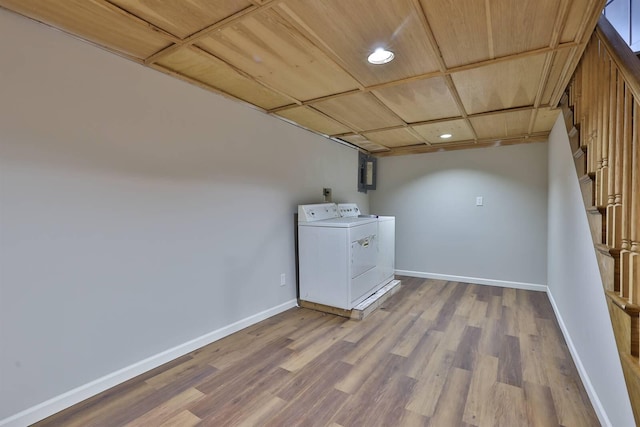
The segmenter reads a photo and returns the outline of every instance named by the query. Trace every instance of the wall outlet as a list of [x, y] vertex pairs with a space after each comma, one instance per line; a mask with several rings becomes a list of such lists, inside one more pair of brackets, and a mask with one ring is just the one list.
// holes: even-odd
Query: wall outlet
[[286, 277], [285, 273], [282, 273], [280, 276], [280, 286], [285, 286], [286, 282]]
[[323, 188], [324, 203], [325, 202], [332, 202], [332, 192], [331, 188]]
[[483, 198], [482, 196], [478, 196], [477, 198], [476, 196], [476, 206], [483, 206]]

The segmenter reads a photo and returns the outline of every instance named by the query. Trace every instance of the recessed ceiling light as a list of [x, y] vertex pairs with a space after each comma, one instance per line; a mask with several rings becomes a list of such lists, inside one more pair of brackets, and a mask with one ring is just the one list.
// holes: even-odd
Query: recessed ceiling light
[[451, 138], [452, 136], [452, 134], [444, 133], [446, 134], [442, 134], [441, 133], [440, 138], [445, 139]]
[[374, 52], [369, 55], [367, 59], [369, 63], [378, 65], [387, 63], [393, 60], [395, 56], [393, 52], [386, 50], [383, 48], [377, 48]]

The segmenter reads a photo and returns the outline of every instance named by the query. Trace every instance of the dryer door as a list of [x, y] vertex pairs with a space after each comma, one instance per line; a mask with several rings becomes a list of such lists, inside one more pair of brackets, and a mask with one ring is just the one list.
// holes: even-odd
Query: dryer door
[[351, 278], [353, 279], [370, 270], [376, 266], [378, 251], [378, 242], [377, 235], [374, 233], [362, 237], [351, 242]]

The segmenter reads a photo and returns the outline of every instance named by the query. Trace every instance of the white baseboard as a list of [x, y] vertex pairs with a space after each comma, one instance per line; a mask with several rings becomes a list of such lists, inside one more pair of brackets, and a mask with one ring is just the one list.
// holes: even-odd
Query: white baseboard
[[527, 290], [546, 292], [547, 290], [547, 285], [519, 282], [498, 280], [460, 276], [448, 275], [433, 273], [404, 270], [395, 270], [395, 274], [413, 277], [425, 278], [461, 282], [466, 283], [504, 287]]
[[32, 424], [82, 401], [159, 366], [227, 336], [231, 334], [296, 306], [297, 300], [291, 300], [284, 303], [243, 319], [162, 352], [76, 388], [11, 416], [0, 421], [0, 427], [23, 427]]
[[579, 354], [572, 340], [550, 290], [546, 291], [564, 337], [575, 365], [588, 395], [600, 422], [602, 426], [611, 427], [612, 425], [600, 400], [590, 380], [590, 378], [579, 356]]

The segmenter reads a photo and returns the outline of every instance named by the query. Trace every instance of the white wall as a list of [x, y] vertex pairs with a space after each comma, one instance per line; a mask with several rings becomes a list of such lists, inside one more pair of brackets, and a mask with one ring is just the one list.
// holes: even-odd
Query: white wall
[[635, 426], [617, 351], [591, 236], [576, 174], [567, 134], [562, 117], [559, 117], [549, 137], [548, 283], [549, 295], [579, 371], [603, 424], [615, 426]]
[[[396, 216], [396, 269], [402, 272], [427, 277], [446, 277], [478, 283], [517, 285], [533, 284], [542, 288], [546, 283], [546, 244], [547, 196], [546, 143], [520, 145], [383, 158], [378, 161], [378, 188], [370, 194], [371, 212]], [[476, 196], [484, 197], [484, 206], [476, 207]]]
[[[333, 187], [334, 202], [357, 202], [367, 212], [369, 199], [356, 191], [357, 152], [221, 97], [120, 58], [51, 29], [0, 9], [0, 420], [173, 347], [269, 309], [288, 306], [295, 297], [294, 231], [293, 216], [297, 204], [322, 201], [322, 187]], [[281, 273], [286, 273], [287, 286], [279, 287]]]

